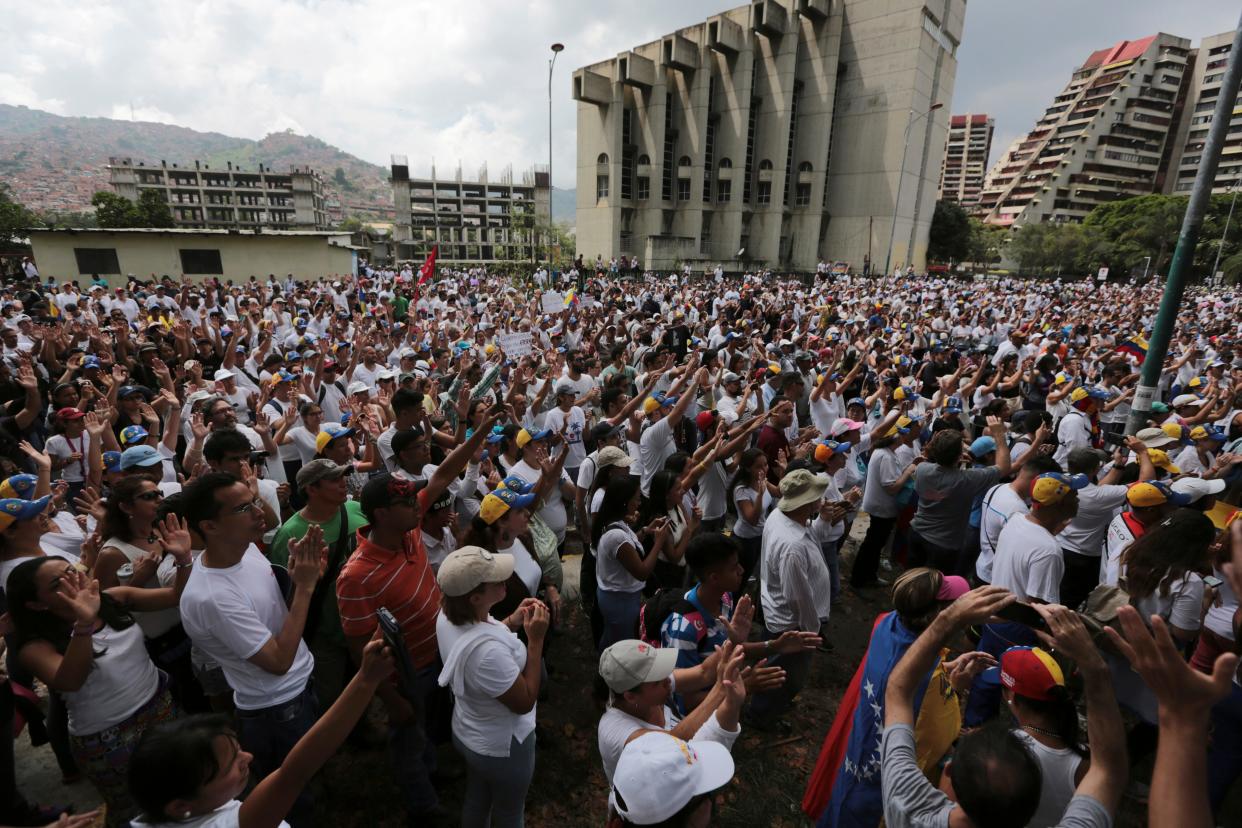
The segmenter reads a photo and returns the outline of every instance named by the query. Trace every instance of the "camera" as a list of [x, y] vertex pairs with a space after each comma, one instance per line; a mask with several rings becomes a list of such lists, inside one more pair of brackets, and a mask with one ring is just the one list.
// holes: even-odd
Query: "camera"
[[1103, 435], [1103, 439], [1106, 444], [1116, 447], [1122, 447], [1126, 445], [1126, 437], [1124, 433], [1105, 432]]

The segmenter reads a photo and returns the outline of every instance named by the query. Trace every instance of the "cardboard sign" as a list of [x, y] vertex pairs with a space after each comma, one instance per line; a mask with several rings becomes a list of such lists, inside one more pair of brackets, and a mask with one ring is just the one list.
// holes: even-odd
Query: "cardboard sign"
[[542, 311], [546, 314], [559, 314], [565, 310], [564, 297], [559, 292], [553, 291], [545, 291], [542, 295]]
[[519, 333], [504, 334], [497, 336], [497, 345], [509, 359], [518, 359], [533, 353], [533, 338], [531, 332], [517, 332]]

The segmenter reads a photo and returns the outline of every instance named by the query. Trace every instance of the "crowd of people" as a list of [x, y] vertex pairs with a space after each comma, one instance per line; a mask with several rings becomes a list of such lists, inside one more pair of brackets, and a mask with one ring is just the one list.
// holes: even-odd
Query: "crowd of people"
[[[886, 604], [828, 733], [802, 807], [821, 826], [1110, 826], [1125, 790], [1150, 802], [1150, 824], [1210, 826], [1242, 772], [1242, 680], [1236, 671], [1242, 621], [1242, 521], [1230, 522], [1242, 495], [1242, 292], [1195, 288], [1187, 294], [1144, 428], [1125, 433], [1159, 298], [1159, 286], [821, 273], [809, 282], [770, 274], [660, 275], [580, 263], [559, 278], [448, 270], [431, 279], [404, 268], [315, 281], [286, 278], [43, 281], [32, 267], [0, 289], [0, 574], [6, 659], [2, 825], [48, 825], [61, 809], [28, 802], [14, 782], [14, 724], [51, 748], [66, 783], [85, 777], [100, 793], [108, 826], [311, 826], [316, 820], [314, 776], [346, 742], [382, 738], [409, 825], [522, 826], [548, 697], [548, 666], [571, 613], [597, 664], [598, 750], [610, 797], [582, 824], [692, 826], [714, 824], [741, 728], [783, 734], [819, 660], [842, 658], [832, 610], [847, 590]], [[445, 743], [462, 758], [464, 781], [438, 767]]]

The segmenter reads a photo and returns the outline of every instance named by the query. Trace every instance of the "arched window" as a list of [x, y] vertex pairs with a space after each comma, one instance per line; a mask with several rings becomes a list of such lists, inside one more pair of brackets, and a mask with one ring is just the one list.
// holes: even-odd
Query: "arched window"
[[605, 153], [601, 153], [597, 159], [597, 164], [604, 165], [608, 165], [609, 161], [608, 155]]
[[811, 163], [804, 161], [799, 166], [798, 170], [801, 174], [803, 172], [807, 173], [812, 172], [813, 168]]
[[691, 166], [691, 159], [687, 156], [682, 156], [678, 162], [678, 167], [687, 167]]
[[719, 169], [732, 169], [732, 164], [731, 159], [727, 157], [724, 157], [720, 159], [718, 166]]
[[609, 194], [609, 174], [606, 167], [609, 161], [608, 157], [606, 153], [601, 153], [597, 159], [597, 165], [604, 167], [603, 171], [597, 173], [597, 201], [607, 198]]
[[650, 160], [648, 155], [644, 154], [638, 156], [637, 163], [639, 165], [650, 165]]
[[769, 160], [765, 159], [760, 161], [759, 168], [760, 171], [769, 171], [773, 169], [773, 163]]

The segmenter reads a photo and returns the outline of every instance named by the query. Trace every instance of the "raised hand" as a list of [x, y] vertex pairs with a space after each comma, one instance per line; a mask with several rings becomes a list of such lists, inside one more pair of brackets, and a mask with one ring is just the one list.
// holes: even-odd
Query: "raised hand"
[[952, 687], [959, 692], [964, 692], [970, 688], [975, 678], [985, 670], [996, 665], [996, 659], [989, 654], [978, 651], [964, 653], [955, 659], [943, 662], [943, 669]]
[[71, 567], [64, 572], [59, 581], [57, 596], [62, 605], [72, 612], [76, 623], [84, 625], [93, 623], [97, 619], [101, 602], [99, 581], [76, 568]]
[[173, 555], [178, 564], [187, 564], [191, 559], [191, 552], [192, 540], [187, 523], [174, 514], [167, 514], [161, 524], [157, 523], [153, 528], [155, 533], [165, 552]]
[[153, 551], [145, 554], [133, 563], [130, 584], [137, 586], [145, 585], [156, 575], [162, 556], [161, 551]]
[[79, 514], [90, 514], [97, 522], [102, 520], [106, 511], [105, 506], [99, 494], [98, 490], [90, 486], [86, 486], [74, 499], [74, 504]]
[[18, 445], [19, 449], [25, 454], [32, 459], [40, 471], [50, 471], [53, 465], [51, 456], [45, 451], [38, 451], [27, 441], [23, 440]]
[[211, 431], [210, 425], [206, 421], [204, 414], [200, 411], [192, 415], [190, 421], [191, 430], [193, 441], [200, 443], [205, 440]]
[[529, 606], [526, 617], [523, 622], [523, 627], [526, 633], [528, 641], [542, 640], [546, 635], [550, 622], [550, 610], [540, 601], [539, 603]]
[[786, 677], [785, 670], [779, 666], [768, 666], [766, 659], [762, 659], [752, 666], [745, 667], [740, 674], [747, 693], [751, 695], [767, 690], [777, 689], [784, 684]]
[[108, 425], [108, 420], [98, 412], [92, 411], [85, 414], [84, 421], [86, 430], [90, 437], [94, 439], [101, 438]]
[[982, 623], [994, 616], [998, 611], [1016, 600], [1013, 593], [1002, 587], [986, 585], [972, 590], [959, 598], [944, 611], [948, 620], [952, 620], [956, 625], [963, 626]]

